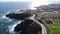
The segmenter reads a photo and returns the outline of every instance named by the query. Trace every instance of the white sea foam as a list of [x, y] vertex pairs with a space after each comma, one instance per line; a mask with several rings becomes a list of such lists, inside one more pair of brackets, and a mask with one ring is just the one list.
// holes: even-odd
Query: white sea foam
[[17, 21], [17, 23], [13, 24], [9, 26], [8, 25], [9, 31], [9, 33], [14, 32], [15, 26], [18, 26], [16, 25], [21, 23], [21, 21]]
[[0, 18], [3, 19], [10, 19], [4, 15]]
[[2, 18], [6, 18], [5, 14], [4, 16], [3, 14]]
[[13, 19], [9, 19], [10, 23], [12, 20]]
[[16, 23], [14, 24], [9, 26], [10, 30], [9, 28], [9, 32], [13, 32], [14, 31], [14, 27], [18, 24]]
[[4, 19], [3, 18], [8, 19], [10, 18], [6, 17], [6, 14], [9, 14], [11, 12], [9, 11], [0, 18]]
[[16, 10], [19, 11], [20, 11], [20, 9]]
[[11, 12], [9, 11], [5, 14], [9, 14]]

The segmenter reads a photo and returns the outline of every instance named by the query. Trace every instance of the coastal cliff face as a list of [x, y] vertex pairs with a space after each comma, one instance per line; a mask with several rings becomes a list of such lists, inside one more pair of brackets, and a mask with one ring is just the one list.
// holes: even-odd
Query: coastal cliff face
[[[23, 19], [31, 15], [32, 14], [36, 14], [40, 16], [37, 16], [37, 18], [42, 17], [46, 17], [47, 14], [49, 16], [47, 17], [56, 18], [60, 18], [60, 4], [51, 4], [47, 5], [43, 5], [38, 7], [34, 10], [29, 9], [17, 11], [19, 12], [17, 14], [16, 13], [12, 13], [5, 15], [10, 18], [21, 19], [19, 18]], [[22, 14], [18, 14], [20, 11], [21, 13]], [[58, 14], [57, 15], [57, 13], [58, 13]], [[28, 14], [28, 15], [27, 16], [27, 14]]]
[[31, 16], [31, 14], [25, 13], [19, 14], [21, 13], [17, 14], [19, 13], [10, 13], [5, 16], [13, 19], [17, 19], [22, 20], [26, 18]]
[[35, 22], [34, 21], [29, 19], [25, 19], [22, 23], [21, 21], [21, 24], [17, 24], [17, 25], [14, 30], [14, 31], [19, 32], [17, 31], [22, 31], [19, 33], [24, 34], [41, 34], [41, 30], [42, 30], [40, 26]]
[[[29, 10], [31, 9], [26, 10], [22, 10], [17, 13], [10, 13], [5, 16], [13, 19], [25, 20], [19, 24], [16, 25], [18, 26], [16, 26], [14, 31], [17, 32], [22, 31], [19, 33], [24, 34], [41, 34], [41, 27], [33, 21], [29, 19], [25, 19], [28, 17], [32, 16], [32, 14], [36, 14], [35, 19], [40, 22], [46, 24], [44, 23], [49, 23], [53, 24], [53, 19], [55, 18], [57, 18], [55, 19], [60, 18], [60, 7], [59, 9], [60, 5], [60, 4], [58, 5], [53, 4], [55, 5], [47, 5], [49, 6], [45, 5], [39, 7], [35, 10]], [[22, 13], [19, 13], [20, 12]]]

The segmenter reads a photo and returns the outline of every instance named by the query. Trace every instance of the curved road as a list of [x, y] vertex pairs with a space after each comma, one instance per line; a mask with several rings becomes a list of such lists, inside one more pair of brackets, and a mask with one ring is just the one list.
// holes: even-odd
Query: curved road
[[47, 30], [45, 26], [41, 23], [34, 19], [35, 15], [33, 14], [34, 15], [28, 18], [34, 21], [40, 25], [42, 29], [42, 34], [47, 34]]

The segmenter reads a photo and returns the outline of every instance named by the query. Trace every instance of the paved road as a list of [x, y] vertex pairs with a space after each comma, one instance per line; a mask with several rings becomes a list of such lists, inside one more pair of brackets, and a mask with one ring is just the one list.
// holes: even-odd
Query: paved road
[[40, 25], [42, 29], [42, 34], [47, 34], [47, 30], [45, 26], [41, 23], [34, 19], [35, 15], [32, 16], [28, 18], [34, 21]]

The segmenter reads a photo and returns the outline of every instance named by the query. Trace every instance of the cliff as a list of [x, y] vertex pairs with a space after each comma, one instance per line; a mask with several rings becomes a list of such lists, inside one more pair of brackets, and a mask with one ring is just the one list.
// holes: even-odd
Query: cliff
[[27, 13], [21, 13], [23, 14], [19, 13], [10, 13], [5, 16], [8, 17], [12, 19], [15, 19], [22, 20], [26, 18], [31, 16], [31, 14]]
[[28, 19], [26, 19], [22, 22], [20, 23], [22, 24], [17, 24], [17, 25], [14, 30], [16, 32], [22, 31], [19, 33], [24, 34], [41, 34], [41, 29], [42, 31], [41, 27], [42, 26], [40, 26], [32, 20]]
[[39, 34], [41, 34], [41, 27], [33, 21], [28, 19], [25, 19], [33, 15], [33, 14], [37, 15], [35, 17], [36, 20], [44, 24], [46, 23], [50, 23], [53, 24], [53, 19], [56, 18], [60, 18], [60, 4], [51, 4], [49, 5], [45, 5], [37, 7], [35, 10], [28, 9], [24, 10], [20, 10], [20, 11], [14, 13], [10, 13], [5, 16], [8, 17], [12, 19], [16, 19], [23, 20], [25, 21], [21, 22], [21, 24], [17, 24], [17, 26], [16, 26], [14, 31], [19, 32], [17, 31], [21, 31], [21, 34], [38, 34], [39, 31]]

